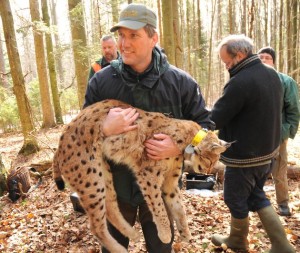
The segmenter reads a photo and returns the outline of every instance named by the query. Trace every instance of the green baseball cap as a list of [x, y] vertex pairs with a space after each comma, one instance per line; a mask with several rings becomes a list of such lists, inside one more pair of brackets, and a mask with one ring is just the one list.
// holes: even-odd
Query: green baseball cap
[[132, 3], [133, 4], [129, 4], [126, 8], [121, 11], [119, 19], [119, 23], [114, 26], [110, 29], [111, 32], [115, 32], [117, 30], [121, 27], [122, 27], [134, 30], [138, 30], [148, 24], [153, 26], [155, 29], [157, 26], [157, 18], [155, 13], [144, 5], [140, 4], [136, 4]]

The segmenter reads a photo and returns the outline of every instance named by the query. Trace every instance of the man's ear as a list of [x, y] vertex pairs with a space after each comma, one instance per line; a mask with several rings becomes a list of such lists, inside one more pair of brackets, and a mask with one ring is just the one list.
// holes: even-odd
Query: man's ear
[[155, 33], [154, 34], [152, 38], [152, 47], [154, 48], [158, 42], [158, 33], [157, 32]]
[[237, 51], [237, 56], [236, 56], [238, 60], [238, 62], [239, 62], [246, 58], [247, 56], [247, 55], [239, 51], [238, 53]]

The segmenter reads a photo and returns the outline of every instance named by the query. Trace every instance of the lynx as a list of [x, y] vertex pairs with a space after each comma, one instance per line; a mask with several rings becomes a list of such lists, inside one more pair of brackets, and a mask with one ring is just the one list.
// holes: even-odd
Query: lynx
[[[184, 156], [174, 157], [157, 161], [147, 158], [144, 148], [143, 143], [157, 133], [168, 134], [183, 152], [188, 145], [189, 152], [188, 159], [185, 163], [193, 167], [195, 171], [204, 170], [209, 171], [219, 159], [220, 154], [227, 149], [227, 143], [218, 139], [214, 132], [209, 131], [203, 135], [203, 131], [199, 125], [192, 121], [170, 118], [160, 113], [148, 112], [138, 109], [139, 117], [136, 121], [137, 129], [118, 135], [106, 137], [101, 133], [103, 121], [110, 109], [116, 107], [127, 108], [132, 106], [116, 100], [106, 100], [94, 104], [82, 110], [76, 118], [70, 123], [66, 127], [60, 138], [59, 145], [53, 160], [53, 177], [59, 189], [64, 189], [64, 182], [62, 177], [69, 182], [71, 188], [79, 195], [81, 203], [89, 218], [91, 231], [111, 253], [124, 253], [128, 251], [116, 241], [108, 232], [106, 218], [123, 234], [133, 240], [138, 240], [139, 234], [125, 220], [119, 210], [111, 171], [107, 162], [108, 158], [116, 163], [127, 164], [135, 176], [138, 184], [151, 212], [158, 231], [158, 235], [162, 242], [167, 243], [171, 241], [170, 219], [175, 221], [182, 240], [188, 241], [191, 236], [188, 225], [178, 186], [178, 181], [181, 175]], [[190, 144], [196, 141], [195, 147]], [[197, 140], [200, 136], [201, 141]]]

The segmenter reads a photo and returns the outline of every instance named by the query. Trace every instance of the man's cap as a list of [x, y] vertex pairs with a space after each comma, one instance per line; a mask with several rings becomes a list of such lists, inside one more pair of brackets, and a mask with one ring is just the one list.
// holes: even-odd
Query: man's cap
[[258, 52], [258, 54], [266, 53], [272, 56], [273, 62], [274, 63], [275, 63], [276, 55], [275, 51], [272, 47], [269, 46], [261, 48]]
[[155, 29], [157, 26], [157, 17], [155, 13], [144, 5], [140, 4], [136, 4], [132, 3], [133, 4], [129, 4], [126, 8], [121, 11], [118, 24], [117, 24], [110, 29], [111, 32], [115, 32], [117, 30], [121, 27], [122, 27], [134, 30], [138, 30], [142, 28], [148, 24], [154, 27]]

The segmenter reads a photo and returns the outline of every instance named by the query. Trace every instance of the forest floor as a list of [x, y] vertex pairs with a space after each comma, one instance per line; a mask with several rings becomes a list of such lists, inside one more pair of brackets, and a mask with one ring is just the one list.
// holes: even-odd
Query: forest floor
[[[9, 198], [7, 194], [0, 198], [0, 252], [8, 253], [17, 252], [53, 252], [92, 253], [101, 252], [100, 245], [96, 238], [90, 233], [86, 215], [74, 211], [70, 199], [70, 190], [68, 189], [62, 192], [58, 191], [50, 175], [42, 177], [42, 183], [25, 197], [21, 198], [14, 203]], [[213, 233], [227, 234], [230, 227], [230, 215], [228, 209], [224, 203], [222, 195], [222, 185], [218, 185], [211, 194], [214, 196], [205, 196], [201, 194], [196, 194], [190, 191], [182, 190], [190, 228], [193, 238], [189, 244], [179, 242], [177, 230], [173, 251], [186, 253], [235, 252], [229, 249], [225, 250], [213, 246], [210, 240]], [[48, 163], [52, 160], [53, 150], [57, 145], [62, 126], [45, 131], [44, 129], [38, 133], [38, 138], [41, 149], [37, 154], [27, 157], [18, 156], [17, 154], [22, 145], [23, 139], [22, 134], [0, 134], [0, 153], [6, 168], [14, 168], [18, 166], [33, 166], [33, 164]], [[300, 184], [298, 179], [289, 179], [290, 195], [290, 206], [294, 215], [290, 217], [279, 217], [286, 230], [288, 240], [296, 247], [296, 252], [300, 252]], [[250, 232], [248, 238], [250, 242], [250, 253], [259, 253], [268, 252], [271, 245], [256, 213], [250, 213]], [[289, 141], [288, 147], [289, 153], [289, 164], [300, 166], [300, 130], [295, 139]], [[139, 253], [146, 252], [143, 236], [142, 235], [139, 243], [130, 243], [129, 253]], [[271, 178], [266, 185], [267, 194], [277, 211], [274, 188]], [[38, 181], [32, 176], [32, 186]], [[136, 227], [142, 234], [139, 224], [137, 222]]]

